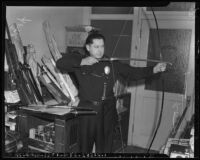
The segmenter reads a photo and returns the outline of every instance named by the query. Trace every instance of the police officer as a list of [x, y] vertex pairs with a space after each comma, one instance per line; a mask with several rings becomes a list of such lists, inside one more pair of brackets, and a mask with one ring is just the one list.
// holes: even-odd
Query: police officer
[[92, 107], [97, 113], [97, 115], [93, 115], [85, 116], [80, 117], [80, 121], [78, 135], [79, 146], [80, 152], [92, 153], [93, 144], [95, 143], [97, 153], [108, 153], [112, 152], [112, 148], [113, 134], [114, 128], [117, 121], [117, 117], [116, 102], [114, 97], [113, 88], [116, 79], [121, 76], [122, 78], [130, 80], [137, 80], [145, 78], [151, 76], [156, 73], [165, 71], [166, 67], [166, 63], [159, 63], [153, 67], [133, 67], [127, 64], [121, 63], [118, 61], [101, 61], [100, 59], [105, 57], [104, 53], [105, 45], [105, 40], [104, 36], [98, 33], [91, 33], [86, 40], [85, 47], [88, 53], [85, 55], [74, 53], [67, 53], [60, 59], [56, 62], [57, 68], [64, 72], [74, 72], [79, 83], [79, 96], [80, 100], [79, 107]]

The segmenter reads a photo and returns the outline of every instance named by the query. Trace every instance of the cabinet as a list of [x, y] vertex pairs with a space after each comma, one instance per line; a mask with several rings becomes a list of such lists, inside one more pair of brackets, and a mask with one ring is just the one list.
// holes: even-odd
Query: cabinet
[[[28, 110], [21, 108], [19, 112], [19, 131], [22, 138], [23, 136], [23, 143], [28, 153], [29, 152], [45, 152], [49, 153], [54, 152], [60, 153], [73, 152], [77, 152], [77, 133], [78, 119], [80, 119], [74, 115], [76, 114], [70, 113], [71, 112], [62, 115], [58, 115], [50, 113], [41, 112], [30, 110]], [[52, 141], [46, 140], [48, 139], [41, 138], [42, 135], [36, 137], [31, 135], [30, 131], [34, 129], [38, 131], [39, 127], [43, 126], [43, 130], [45, 128], [44, 127], [50, 125], [48, 124], [53, 124], [52, 135], [53, 133], [53, 139]]]

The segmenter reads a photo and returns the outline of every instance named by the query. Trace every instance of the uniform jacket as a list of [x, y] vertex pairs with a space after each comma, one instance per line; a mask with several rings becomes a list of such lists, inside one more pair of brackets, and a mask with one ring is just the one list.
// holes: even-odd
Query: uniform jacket
[[[119, 62], [120, 61], [101, 61], [92, 65], [90, 65], [80, 66], [81, 60], [86, 57], [86, 56], [76, 53], [68, 53], [64, 55], [63, 56], [63, 57], [58, 60], [57, 59], [56, 65], [58, 69], [62, 72], [74, 72], [79, 83], [79, 96], [80, 100], [100, 101], [102, 98], [103, 93], [106, 86], [106, 97], [112, 97], [113, 95], [113, 87], [115, 82], [120, 76], [124, 79], [129, 81], [133, 81], [143, 79], [152, 75], [153, 75], [153, 67], [133, 67], [127, 64]], [[110, 72], [109, 75], [105, 74], [104, 69], [106, 66], [110, 68]]]

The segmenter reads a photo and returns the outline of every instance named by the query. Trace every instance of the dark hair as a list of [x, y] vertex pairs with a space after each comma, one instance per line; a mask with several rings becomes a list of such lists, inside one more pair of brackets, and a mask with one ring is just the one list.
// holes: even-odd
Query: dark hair
[[94, 39], [103, 39], [104, 43], [105, 42], [105, 38], [102, 34], [98, 33], [93, 33], [89, 34], [86, 40], [85, 45], [92, 44]]

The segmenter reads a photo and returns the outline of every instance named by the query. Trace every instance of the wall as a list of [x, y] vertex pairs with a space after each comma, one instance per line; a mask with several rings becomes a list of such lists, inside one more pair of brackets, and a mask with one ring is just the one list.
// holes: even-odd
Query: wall
[[[8, 24], [9, 25], [13, 23], [22, 24], [24, 25], [20, 27], [19, 28], [20, 34], [23, 44], [23, 45], [32, 44], [34, 45], [37, 53], [37, 59], [39, 60], [41, 56], [45, 54], [45, 55], [49, 54], [49, 50], [46, 41], [42, 26], [43, 21], [45, 20], [49, 21], [52, 33], [54, 34], [54, 37], [57, 43], [59, 51], [61, 52], [65, 52], [66, 47], [65, 42], [65, 26], [69, 26], [85, 24], [83, 22], [83, 17], [84, 7], [43, 7], [15, 6], [7, 6], [6, 11], [6, 16]], [[26, 23], [22, 23], [19, 19], [23, 19], [23, 18], [27, 19]], [[27, 20], [32, 20], [30, 21]]]
[[[195, 21], [194, 12], [180, 12], [164, 11], [162, 12], [155, 12], [156, 18], [158, 22], [158, 30], [167, 29], [173, 30], [174, 29], [187, 29], [192, 30], [192, 35], [191, 42], [187, 42], [189, 43], [188, 51], [190, 56], [188, 58], [189, 65], [184, 74], [186, 75], [186, 81], [184, 85], [187, 85], [186, 91], [182, 94], [174, 94], [171, 92], [167, 92], [165, 87], [163, 108], [162, 115], [161, 123], [153, 143], [151, 149], [160, 151], [159, 150], [164, 144], [167, 139], [172, 128], [174, 126], [178, 116], [181, 116], [183, 111], [186, 106], [186, 99], [187, 95], [192, 95], [194, 87], [194, 42], [195, 38], [194, 31], [194, 23]], [[146, 90], [141, 81], [141, 86], [138, 82], [136, 87], [131, 90], [132, 91], [130, 116], [129, 127], [129, 145], [136, 145], [144, 148], [148, 148], [150, 144], [156, 129], [158, 122], [161, 107], [162, 97], [162, 92], [154, 92], [151, 90]], [[136, 52], [133, 51], [133, 57], [141, 58], [145, 58], [154, 59], [147, 56], [149, 43], [154, 41], [149, 41], [149, 35], [150, 28], [156, 28], [155, 18], [154, 20], [152, 13], [147, 13], [140, 8], [137, 10], [133, 10], [136, 16], [138, 12], [138, 17], [134, 18], [135, 26], [135, 31], [133, 37], [135, 44], [132, 45], [134, 50], [136, 50]], [[193, 107], [190, 107], [190, 111], [186, 117], [185, 115], [183, 122], [190, 119], [191, 116], [194, 111]], [[161, 37], [161, 42], [170, 35], [162, 36], [162, 32], [159, 32]], [[171, 43], [178, 38], [172, 38], [169, 42], [177, 47], [176, 43]], [[179, 43], [180, 42], [186, 40], [179, 38]], [[168, 45], [165, 41], [161, 46]], [[179, 50], [182, 55], [184, 53], [182, 49]], [[149, 47], [149, 51], [152, 51], [153, 47]], [[170, 56], [170, 50], [166, 53]], [[187, 43], [183, 43], [185, 48]], [[173, 66], [178, 65], [174, 62]], [[138, 62], [139, 66], [140, 64], [142, 62]], [[174, 87], [173, 85], [170, 87]], [[166, 80], [165, 85], [166, 87]]]

